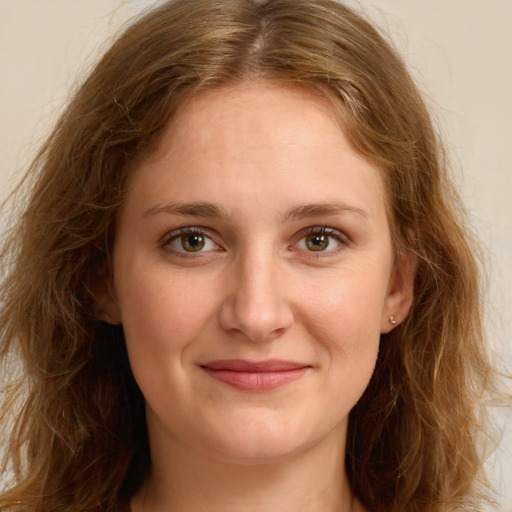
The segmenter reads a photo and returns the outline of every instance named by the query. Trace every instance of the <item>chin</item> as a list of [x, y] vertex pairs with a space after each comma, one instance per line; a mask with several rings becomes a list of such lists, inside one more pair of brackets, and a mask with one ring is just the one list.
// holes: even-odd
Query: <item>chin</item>
[[322, 440], [330, 436], [331, 430], [322, 431], [310, 428], [307, 422], [293, 422], [288, 419], [280, 422], [259, 412], [253, 420], [249, 422], [246, 417], [243, 422], [232, 422], [230, 428], [221, 429], [216, 436], [209, 435], [205, 442], [206, 448], [212, 456], [227, 462], [242, 464], [268, 464], [285, 461], [308, 451], [321, 444]]
[[215, 458], [224, 462], [245, 465], [270, 464], [282, 462], [292, 458], [306, 451], [313, 443], [298, 442], [294, 443], [285, 438], [277, 437], [270, 439], [266, 436], [260, 436], [259, 440], [250, 441], [245, 439], [238, 443], [234, 443], [233, 440], [224, 443], [220, 442], [216, 445], [211, 445], [210, 448], [211, 455]]

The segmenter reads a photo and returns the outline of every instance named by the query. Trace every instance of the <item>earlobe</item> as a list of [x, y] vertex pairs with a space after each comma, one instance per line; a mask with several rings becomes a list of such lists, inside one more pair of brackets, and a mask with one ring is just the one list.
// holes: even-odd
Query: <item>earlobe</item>
[[98, 272], [93, 281], [92, 286], [94, 301], [96, 305], [96, 318], [112, 325], [117, 325], [121, 324], [121, 315], [116, 301], [111, 277], [108, 273], [104, 265]]
[[414, 296], [414, 282], [416, 266], [416, 255], [410, 250], [403, 250], [398, 257], [394, 266], [390, 280], [388, 293], [383, 311], [381, 322], [381, 334], [389, 332], [405, 320], [411, 308]]

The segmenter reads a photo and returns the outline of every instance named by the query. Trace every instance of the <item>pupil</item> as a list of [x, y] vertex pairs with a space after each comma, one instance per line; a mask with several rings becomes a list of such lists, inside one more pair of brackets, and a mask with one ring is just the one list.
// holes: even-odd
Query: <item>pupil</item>
[[190, 252], [195, 252], [201, 250], [204, 246], [204, 237], [200, 235], [188, 235], [182, 238], [182, 245], [184, 249]]
[[329, 243], [328, 237], [324, 235], [313, 234], [307, 237], [306, 241], [308, 248], [314, 251], [323, 251], [328, 247]]

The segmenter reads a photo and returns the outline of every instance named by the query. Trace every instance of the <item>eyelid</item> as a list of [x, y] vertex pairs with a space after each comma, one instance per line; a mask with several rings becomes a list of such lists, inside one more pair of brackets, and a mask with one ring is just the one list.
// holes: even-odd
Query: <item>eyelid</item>
[[[337, 254], [351, 244], [351, 238], [341, 230], [323, 225], [314, 225], [302, 229], [295, 234], [293, 243], [288, 249], [300, 252], [307, 257], [312, 257], [316, 258], [332, 256]], [[167, 249], [172, 253], [179, 256], [188, 258], [195, 257], [199, 257], [207, 253], [213, 252], [213, 249], [201, 250], [196, 252], [183, 250], [179, 250], [171, 246], [171, 242], [183, 236], [193, 234], [200, 235], [208, 239], [215, 245], [217, 250], [224, 251], [223, 245], [218, 241], [219, 236], [209, 228], [198, 226], [183, 226], [167, 231], [161, 238], [159, 244], [162, 248]], [[302, 240], [311, 235], [324, 235], [337, 241], [335, 247], [317, 251], [298, 248], [297, 246]]]
[[[315, 258], [331, 256], [337, 254], [350, 244], [351, 240], [344, 232], [338, 229], [325, 226], [321, 226], [317, 225], [304, 228], [296, 234], [294, 243], [291, 247], [292, 251], [294, 249], [299, 250], [307, 255], [307, 257], [313, 257]], [[297, 244], [310, 235], [318, 235], [316, 234], [326, 236], [336, 240], [337, 244], [334, 248], [330, 249], [316, 251], [304, 249], [296, 249]]]
[[213, 251], [211, 250], [200, 251], [194, 252], [192, 251], [178, 250], [170, 245], [175, 240], [186, 235], [199, 235], [204, 237], [211, 241], [219, 250], [223, 250], [222, 246], [218, 243], [217, 239], [218, 237], [213, 234], [210, 229], [199, 226], [183, 226], [166, 232], [160, 240], [159, 244], [162, 248], [167, 249], [174, 254], [184, 257], [197, 257], [205, 253]]

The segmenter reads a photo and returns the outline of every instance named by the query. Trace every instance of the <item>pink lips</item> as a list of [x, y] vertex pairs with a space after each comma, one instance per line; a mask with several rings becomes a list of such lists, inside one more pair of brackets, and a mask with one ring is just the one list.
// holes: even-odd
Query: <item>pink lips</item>
[[299, 379], [310, 368], [310, 366], [295, 362], [279, 360], [271, 360], [255, 362], [237, 359], [231, 360], [222, 360], [212, 361], [201, 365], [201, 368], [214, 378], [237, 389], [247, 391], [267, 391], [272, 390]]

